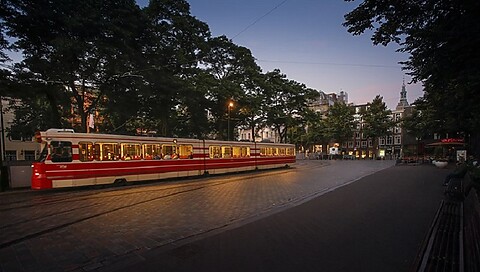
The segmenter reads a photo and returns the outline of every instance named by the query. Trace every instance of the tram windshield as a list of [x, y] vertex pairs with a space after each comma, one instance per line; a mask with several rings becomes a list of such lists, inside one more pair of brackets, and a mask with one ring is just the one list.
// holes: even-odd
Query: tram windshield
[[52, 163], [53, 162], [71, 162], [72, 160], [72, 143], [67, 141], [52, 141], [50, 144], [51, 152], [50, 150], [51, 156]]

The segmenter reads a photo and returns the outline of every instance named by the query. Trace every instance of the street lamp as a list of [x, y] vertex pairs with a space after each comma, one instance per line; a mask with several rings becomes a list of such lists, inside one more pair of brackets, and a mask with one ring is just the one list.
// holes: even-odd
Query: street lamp
[[227, 140], [230, 141], [230, 115], [231, 109], [233, 106], [234, 105], [232, 101], [230, 101], [228, 105], [228, 118], [227, 125], [228, 123], [227, 128]]

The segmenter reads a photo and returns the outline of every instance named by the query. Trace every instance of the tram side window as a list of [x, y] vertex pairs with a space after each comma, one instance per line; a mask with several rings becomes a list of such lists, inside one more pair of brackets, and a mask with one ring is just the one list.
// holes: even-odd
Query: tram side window
[[250, 147], [242, 147], [241, 150], [241, 156], [244, 157], [250, 157]]
[[221, 150], [220, 146], [209, 146], [209, 157], [212, 158], [220, 158], [221, 154]]
[[241, 156], [241, 147], [235, 146], [233, 146], [232, 149], [232, 154], [233, 158], [240, 158]]
[[231, 146], [222, 146], [222, 158], [231, 158], [232, 156], [232, 150]]
[[249, 157], [250, 155], [250, 148], [248, 147], [241, 147], [236, 146], [232, 147], [232, 153], [234, 158], [240, 158]]
[[284, 148], [277, 148], [278, 152], [278, 155], [283, 156], [287, 155], [286, 154], [286, 149]]
[[120, 155], [119, 145], [116, 143], [100, 143], [100, 157], [102, 161], [111, 161], [118, 160], [120, 157], [119, 153]]
[[177, 147], [176, 145], [168, 145], [164, 144], [163, 146], [162, 144], [163, 159], [174, 159], [178, 158]]
[[51, 156], [52, 163], [53, 162], [71, 162], [72, 160], [72, 144], [71, 142], [63, 141], [52, 141], [50, 144], [51, 152], [50, 150]]
[[294, 155], [295, 155], [295, 153], [294, 148], [287, 148], [286, 152], [287, 150], [287, 155], [291, 156]]
[[160, 159], [161, 159], [161, 145], [159, 144], [144, 144], [143, 147], [143, 157], [145, 160]]
[[79, 142], [79, 160], [83, 162], [89, 161], [93, 161], [94, 157], [94, 147], [93, 143], [89, 142]]
[[261, 155], [266, 156], [273, 156], [274, 152], [273, 154], [273, 148], [271, 147], [265, 147], [265, 149], [264, 153], [261, 153]]
[[267, 156], [267, 148], [263, 147], [261, 147], [260, 150], [260, 156]]
[[182, 159], [192, 159], [193, 157], [193, 146], [191, 145], [179, 145], [178, 148], [179, 154], [179, 158]]
[[94, 154], [93, 157], [94, 155], [94, 160], [100, 161], [101, 159], [100, 150], [101, 152], [101, 144], [97, 143], [94, 146], [94, 151], [93, 149]]
[[122, 150], [121, 156], [122, 160], [137, 160], [141, 159], [141, 146], [140, 144], [130, 143], [122, 143], [121, 146], [121, 152]]

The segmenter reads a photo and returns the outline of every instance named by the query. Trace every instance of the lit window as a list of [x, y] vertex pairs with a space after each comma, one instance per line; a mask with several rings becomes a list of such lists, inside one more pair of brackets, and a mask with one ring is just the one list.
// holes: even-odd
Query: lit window
[[219, 146], [210, 146], [209, 149], [209, 157], [212, 158], [220, 158], [221, 150]]

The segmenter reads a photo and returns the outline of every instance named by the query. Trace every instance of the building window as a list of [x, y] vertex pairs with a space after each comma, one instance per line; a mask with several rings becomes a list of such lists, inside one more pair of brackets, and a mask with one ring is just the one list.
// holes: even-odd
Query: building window
[[393, 137], [392, 136], [388, 136], [386, 142], [387, 140], [387, 145], [392, 145], [393, 143]]
[[379, 145], [385, 145], [386, 141], [385, 142], [385, 137], [381, 137], [380, 139], [379, 137]]
[[395, 145], [400, 145], [401, 143], [401, 136], [395, 136]]
[[362, 141], [361, 144], [362, 149], [363, 148], [367, 147], [367, 141]]
[[31, 150], [25, 150], [24, 153], [24, 160], [29, 161], [35, 161], [36, 157], [35, 159], [35, 151]]
[[373, 142], [370, 138], [368, 141], [368, 146], [371, 147], [373, 146]]
[[353, 148], [353, 141], [349, 141], [348, 144], [348, 146], [349, 148]]
[[8, 161], [16, 161], [17, 159], [17, 153], [14, 149], [13, 151], [11, 150], [7, 150], [5, 153], [5, 160]]
[[8, 138], [9, 138], [10, 141], [22, 141], [22, 138], [20, 134], [15, 133], [11, 133]]

